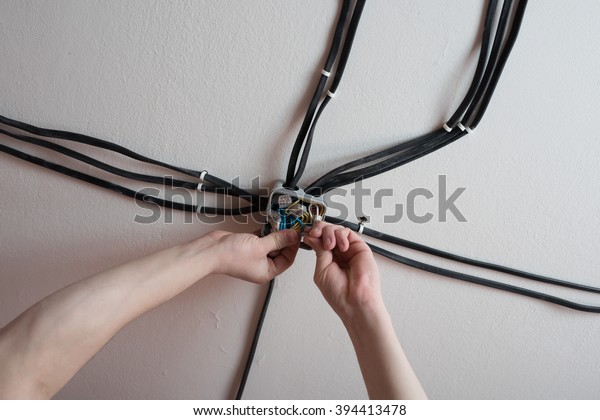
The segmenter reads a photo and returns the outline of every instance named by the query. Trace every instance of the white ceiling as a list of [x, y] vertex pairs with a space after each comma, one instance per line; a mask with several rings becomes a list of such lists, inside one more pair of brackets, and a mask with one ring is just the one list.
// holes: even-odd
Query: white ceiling
[[[176, 2], [63, 0], [56, 2], [34, 1], [0, 2], [0, 114], [42, 126], [70, 130], [101, 137], [157, 159], [210, 172], [228, 180], [239, 176], [243, 186], [259, 175], [266, 186], [284, 175], [291, 147], [326, 54], [341, 1], [180, 1]], [[530, 271], [599, 286], [600, 140], [598, 122], [600, 74], [599, 25], [600, 3], [592, 0], [573, 2], [530, 1], [520, 35], [484, 120], [472, 134], [436, 153], [365, 183], [369, 188], [394, 187], [396, 201], [386, 199], [384, 209], [375, 209], [368, 198], [363, 203], [372, 227], [445, 250]], [[431, 398], [600, 398], [599, 315], [582, 313], [538, 301], [417, 271], [380, 259], [385, 297], [401, 341]], [[449, 2], [372, 0], [366, 5], [346, 72], [336, 96], [319, 122], [305, 183], [347, 160], [440, 127], [463, 97], [474, 70], [484, 3], [471, 0]], [[217, 227], [246, 232], [257, 228], [229, 221], [215, 226], [174, 213], [151, 225], [132, 221], [142, 210], [132, 200], [12, 158], [1, 155], [0, 326], [49, 293], [76, 280], [142, 254], [201, 235]], [[230, 398], [236, 387], [265, 289], [225, 277], [211, 277], [126, 327], [58, 394], [58, 398]], [[294, 266], [278, 280], [244, 398], [265, 399], [363, 398], [367, 396], [350, 343], [342, 326], [312, 283], [313, 256], [303, 251]], [[405, 217], [395, 225], [383, 224], [383, 217], [415, 187], [437, 190], [438, 174], [448, 175], [448, 188], [467, 187], [457, 204], [468, 221], [413, 223]], [[403, 255], [599, 305], [600, 299], [437, 260], [398, 248]], [[111, 154], [94, 152], [100, 158], [135, 169], [141, 167]], [[69, 161], [38, 149], [19, 147], [64, 164]], [[437, 211], [434, 205], [423, 200], [418, 212]], [[353, 197], [335, 198], [354, 209]], [[72, 164], [85, 172], [98, 173], [85, 165]], [[1, 144], [18, 145], [2, 136]]]

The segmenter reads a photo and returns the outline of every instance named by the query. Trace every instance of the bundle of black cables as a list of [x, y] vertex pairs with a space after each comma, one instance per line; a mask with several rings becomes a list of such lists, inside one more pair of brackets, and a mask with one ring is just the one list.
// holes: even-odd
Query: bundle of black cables
[[[478, 61], [471, 85], [457, 110], [443, 127], [432, 132], [347, 163], [328, 172], [313, 182], [306, 188], [306, 192], [312, 195], [321, 195], [331, 190], [354, 182], [359, 179], [366, 179], [391, 170], [427, 155], [458, 140], [476, 127], [482, 119], [518, 35], [528, 0], [504, 0], [497, 26], [494, 31], [494, 19], [498, 9], [498, 0], [490, 0], [487, 9]], [[494, 39], [490, 48], [493, 33]]]
[[334, 97], [343, 75], [348, 61], [358, 26], [366, 0], [357, 0], [351, 14], [350, 22], [347, 29], [344, 43], [334, 75], [333, 81], [326, 95], [323, 94], [327, 83], [332, 73], [332, 68], [337, 56], [349, 14], [350, 0], [344, 0], [329, 53], [319, 81], [306, 113], [291, 154], [288, 166], [285, 187], [296, 188], [298, 182], [304, 172], [310, 151], [316, 125], [322, 113], [330, 101]]
[[[213, 215], [217, 214], [231, 216], [260, 211], [265, 205], [265, 197], [260, 197], [236, 186], [207, 172], [188, 169], [172, 165], [146, 157], [123, 147], [107, 141], [78, 133], [42, 128], [11, 119], [0, 115], [0, 123], [13, 131], [8, 131], [0, 127], [0, 133], [15, 140], [49, 149], [107, 172], [112, 173], [124, 178], [173, 187], [177, 187], [219, 194], [234, 196], [249, 202], [251, 206], [227, 208], [209, 207], [171, 201], [128, 188], [50, 161], [29, 154], [0, 143], [0, 151], [29, 162], [97, 186], [117, 192], [135, 199], [153, 203], [166, 208], [196, 213]], [[108, 164], [81, 153], [48, 140], [49, 139], [60, 139], [88, 145], [98, 148], [115, 152], [135, 160], [171, 170], [194, 180], [182, 180], [170, 177], [142, 174], [125, 170]], [[13, 133], [15, 129], [35, 136]]]

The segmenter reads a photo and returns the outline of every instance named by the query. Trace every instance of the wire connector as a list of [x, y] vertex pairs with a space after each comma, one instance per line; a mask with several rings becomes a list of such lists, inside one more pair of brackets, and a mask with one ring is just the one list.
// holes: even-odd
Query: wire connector
[[289, 229], [295, 230], [300, 233], [317, 222], [324, 219], [326, 213], [327, 207], [325, 203], [321, 197], [316, 197], [306, 193], [300, 188], [295, 190], [283, 187], [282, 182], [277, 182], [270, 194], [269, 201], [267, 205], [267, 222], [263, 227], [263, 236], [273, 231], [277, 231]]

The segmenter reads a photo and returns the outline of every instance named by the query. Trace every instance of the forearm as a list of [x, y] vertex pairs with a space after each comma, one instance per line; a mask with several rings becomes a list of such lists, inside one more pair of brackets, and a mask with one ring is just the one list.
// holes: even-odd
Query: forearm
[[149, 310], [165, 302], [213, 271], [212, 262], [216, 260], [207, 244], [207, 239], [203, 238], [190, 243], [173, 247], [119, 266], [75, 283], [49, 296], [33, 306], [4, 328], [0, 333], [0, 359], [11, 362], [3, 365], [0, 374], [0, 397], [11, 398], [48, 398], [55, 393], [117, 332], [129, 322]]
[[380, 306], [371, 310], [366, 310], [350, 322], [345, 322], [356, 353], [370, 399], [406, 400], [411, 399], [426, 399], [427, 397], [406, 356], [399, 342], [389, 315], [382, 303]]

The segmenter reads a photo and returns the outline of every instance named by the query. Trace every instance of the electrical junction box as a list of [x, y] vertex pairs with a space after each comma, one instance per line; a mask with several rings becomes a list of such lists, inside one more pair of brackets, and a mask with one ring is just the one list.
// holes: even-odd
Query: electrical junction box
[[308, 227], [320, 220], [324, 219], [327, 207], [322, 198], [307, 194], [301, 189], [296, 190], [283, 187], [282, 182], [277, 182], [271, 193], [269, 199], [267, 210], [267, 222], [263, 228], [263, 236], [271, 232], [282, 230], [291, 229], [295, 230], [301, 233]]

